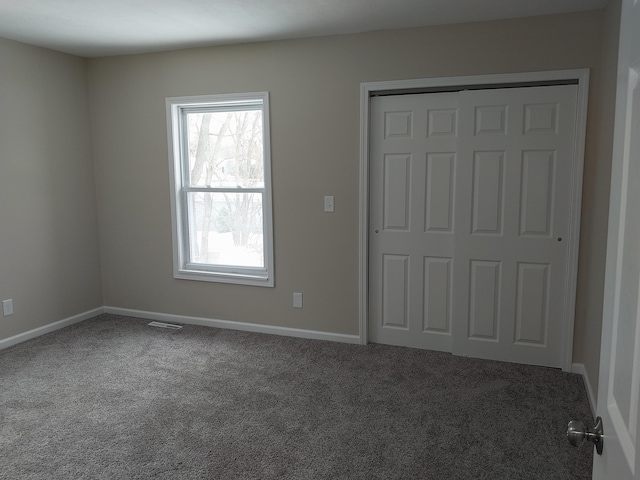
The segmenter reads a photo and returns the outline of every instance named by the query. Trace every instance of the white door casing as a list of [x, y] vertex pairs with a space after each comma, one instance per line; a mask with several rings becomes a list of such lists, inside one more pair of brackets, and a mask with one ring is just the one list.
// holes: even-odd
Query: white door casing
[[[371, 99], [371, 152], [362, 144], [368, 158], [382, 155], [382, 163], [371, 162], [371, 222], [364, 222], [371, 235], [371, 258], [387, 250], [380, 263], [370, 262], [372, 284], [364, 288], [367, 305], [360, 307], [366, 318], [378, 314], [378, 325], [387, 324], [382, 340], [375, 321], [360, 327], [366, 339], [448, 351], [455, 350], [457, 354], [493, 357], [482, 351], [469, 351], [476, 343], [503, 351], [498, 358], [570, 368], [574, 298], [555, 288], [558, 282], [575, 289], [575, 276], [584, 130], [584, 101], [586, 97], [586, 71], [576, 72], [556, 72], [557, 77], [581, 79], [578, 86], [560, 86], [519, 89], [481, 90], [458, 93], [411, 95]], [[466, 340], [452, 341], [452, 313], [461, 312], [469, 318], [469, 305], [474, 301], [486, 319], [487, 303], [478, 305], [482, 289], [491, 288], [487, 281], [471, 283], [467, 278], [496, 278], [496, 256], [472, 258], [469, 248], [485, 245], [509, 232], [492, 230], [506, 228], [505, 218], [513, 227], [512, 235], [541, 251], [540, 242], [556, 253], [554, 271], [545, 255], [509, 265], [507, 288], [515, 289], [517, 295], [499, 309], [528, 317], [529, 324], [511, 322], [511, 331], [486, 333], [486, 327], [479, 324], [477, 314], [474, 334], [484, 333], [479, 342], [465, 341], [471, 336], [466, 318], [463, 327], [458, 326], [456, 337]], [[451, 129], [474, 130], [476, 115], [485, 122], [479, 128], [484, 137], [479, 143], [467, 142], [467, 149], [476, 149], [478, 154], [465, 155], [472, 161], [464, 171], [455, 162], [461, 162], [456, 135], [451, 135]], [[501, 132], [493, 132], [490, 123], [497, 119], [508, 123], [498, 127], [525, 134], [504, 143]], [[453, 232], [464, 229], [463, 222], [470, 223], [466, 235], [456, 239], [456, 248], [470, 257], [459, 263], [453, 254]], [[506, 94], [514, 98], [522, 94], [531, 97], [502, 110], [504, 99], [494, 103], [491, 96]], [[410, 112], [409, 104], [420, 98], [434, 102], [422, 116]], [[576, 88], [579, 92], [576, 155], [571, 155]], [[453, 197], [468, 196], [465, 201], [470, 205], [467, 214], [454, 213]], [[466, 271], [466, 287], [452, 286], [453, 271], [461, 268]], [[391, 108], [384, 118], [376, 115], [377, 103], [401, 102]], [[520, 341], [521, 350], [534, 351], [534, 355], [514, 355], [510, 338]], [[544, 97], [553, 89], [565, 91], [562, 107], [556, 100]], [[375, 186], [381, 182], [393, 189], [399, 194], [392, 200]], [[456, 125], [458, 102], [474, 114], [460, 119], [460, 126]], [[426, 253], [416, 256], [407, 254], [409, 246], [414, 250], [426, 242], [430, 247]], [[548, 140], [561, 130], [570, 138], [561, 145]], [[405, 242], [404, 250], [388, 251], [388, 245], [394, 241]], [[361, 192], [370, 190], [368, 182], [362, 182], [362, 175], [370, 169], [366, 162], [361, 171]], [[386, 140], [377, 154], [374, 138], [377, 132]], [[547, 313], [560, 305], [563, 310], [558, 319], [551, 318]], [[551, 364], [537, 353], [553, 349]], [[413, 147], [427, 156], [420, 161], [410, 154]], [[521, 208], [519, 184], [525, 186], [525, 207]], [[495, 81], [496, 77], [473, 77], [479, 83]], [[558, 212], [550, 215], [552, 203], [562, 200]], [[503, 243], [499, 252], [517, 256]], [[407, 135], [409, 127], [429, 135]], [[569, 252], [562, 261], [557, 262], [557, 251]], [[411, 231], [416, 232], [414, 240], [400, 240]], [[468, 78], [439, 80], [462, 84]], [[543, 199], [543, 208], [535, 207], [534, 198]], [[559, 157], [571, 159], [558, 169]], [[466, 290], [460, 303], [455, 290]], [[363, 92], [375, 90], [376, 84], [363, 87]], [[539, 143], [521, 142], [528, 135]], [[476, 296], [469, 301], [469, 291], [473, 287]], [[503, 189], [477, 187], [492, 184]], [[382, 208], [378, 219], [375, 204]], [[398, 81], [388, 87], [399, 89]], [[498, 345], [504, 338], [507, 348]], [[567, 283], [557, 279], [569, 276]], [[389, 290], [381, 288], [384, 281]]]
[[618, 73], [607, 252], [597, 413], [603, 420], [604, 439], [602, 455], [594, 455], [594, 480], [640, 480], [640, 417], [640, 234], [640, 5], [637, 0], [623, 0], [620, 33]]

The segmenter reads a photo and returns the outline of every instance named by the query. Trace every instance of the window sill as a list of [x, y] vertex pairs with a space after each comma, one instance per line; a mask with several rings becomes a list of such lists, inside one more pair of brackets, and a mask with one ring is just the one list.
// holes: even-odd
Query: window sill
[[254, 275], [242, 274], [235, 274], [190, 270], [182, 269], [174, 273], [174, 278], [184, 280], [201, 281], [244, 285], [253, 286], [274, 287], [274, 282], [272, 278]]

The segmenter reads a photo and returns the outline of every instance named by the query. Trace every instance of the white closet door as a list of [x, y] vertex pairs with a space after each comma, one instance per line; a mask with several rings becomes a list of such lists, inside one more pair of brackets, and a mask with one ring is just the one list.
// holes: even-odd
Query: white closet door
[[389, 96], [371, 99], [371, 181], [370, 291], [370, 341], [398, 345], [447, 351], [451, 350], [454, 212], [454, 183], [458, 137], [458, 95], [454, 93]]
[[568, 242], [571, 196], [570, 186], [573, 160], [577, 86], [563, 86], [465, 91], [460, 94], [461, 110], [459, 156], [457, 183], [454, 253], [454, 354], [522, 363], [562, 367], [564, 328], [569, 312], [566, 304]]
[[371, 100], [370, 191], [370, 341], [453, 352], [457, 354], [510, 361], [560, 366], [564, 322], [567, 245], [565, 239], [569, 223], [570, 183], [575, 115], [576, 86], [557, 86], [379, 97]]

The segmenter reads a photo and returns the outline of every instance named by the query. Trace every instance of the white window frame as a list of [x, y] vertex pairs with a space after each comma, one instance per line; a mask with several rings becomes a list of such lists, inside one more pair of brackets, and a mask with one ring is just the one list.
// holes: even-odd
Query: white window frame
[[[166, 107], [168, 140], [173, 248], [173, 278], [192, 280], [273, 287], [274, 285], [272, 199], [269, 116], [269, 97], [268, 92], [223, 94], [166, 98]], [[202, 109], [242, 109], [242, 106], [262, 110], [263, 134], [264, 188], [239, 188], [233, 191], [262, 193], [264, 260], [264, 268], [244, 267], [191, 263], [189, 257], [189, 225], [187, 195], [187, 191], [209, 191], [213, 192], [230, 191], [226, 188], [204, 187], [189, 187], [184, 183], [188, 176], [188, 146], [186, 142], [186, 126], [183, 120], [186, 114]]]

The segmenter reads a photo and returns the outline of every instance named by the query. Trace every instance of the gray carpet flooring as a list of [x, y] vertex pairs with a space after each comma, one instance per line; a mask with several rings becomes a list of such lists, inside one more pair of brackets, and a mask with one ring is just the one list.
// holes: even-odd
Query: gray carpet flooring
[[447, 354], [380, 345], [359, 346], [191, 326], [175, 331], [147, 327], [148, 321], [112, 315], [104, 315], [0, 351], [0, 479], [446, 479], [591, 479], [592, 447], [572, 448], [565, 439], [566, 423], [572, 418], [591, 418], [582, 377], [552, 369], [456, 357]]

